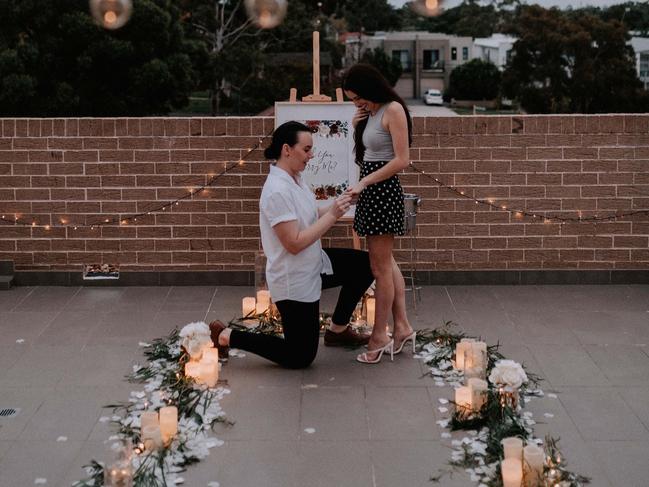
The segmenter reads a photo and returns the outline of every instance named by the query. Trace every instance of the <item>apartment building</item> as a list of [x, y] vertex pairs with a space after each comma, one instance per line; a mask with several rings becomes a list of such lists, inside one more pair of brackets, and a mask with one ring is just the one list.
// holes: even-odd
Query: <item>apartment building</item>
[[356, 34], [347, 35], [345, 40], [346, 50], [345, 64], [350, 65], [358, 61], [365, 51], [381, 47], [392, 58], [399, 60], [404, 72], [395, 87], [397, 93], [404, 98], [420, 98], [427, 89], [433, 88], [443, 90], [448, 86], [450, 73], [455, 67], [471, 59], [473, 42], [471, 37], [461, 37], [438, 33], [410, 31], [406, 32], [378, 32], [371, 36]]
[[643, 83], [645, 90], [649, 90], [649, 38], [643, 37], [632, 37], [629, 43], [630, 43], [634, 50], [636, 65], [636, 70], [639, 78]]
[[490, 62], [496, 65], [501, 71], [504, 70], [510, 58], [513, 46], [518, 38], [498, 33], [497, 33], [487, 38], [475, 38], [473, 42], [473, 54], [472, 58], [475, 58]]

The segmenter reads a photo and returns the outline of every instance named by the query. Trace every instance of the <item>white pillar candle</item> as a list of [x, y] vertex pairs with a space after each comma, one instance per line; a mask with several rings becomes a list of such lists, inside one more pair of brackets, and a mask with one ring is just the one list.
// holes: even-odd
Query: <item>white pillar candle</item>
[[270, 292], [267, 290], [258, 290], [256, 296], [257, 296], [256, 309], [256, 314], [261, 314], [268, 310], [270, 306]]
[[525, 446], [523, 450], [523, 466], [525, 474], [525, 479], [526, 487], [538, 487], [542, 486], [543, 470], [545, 459], [544, 451], [539, 447], [530, 443], [529, 445]]
[[366, 317], [368, 326], [373, 326], [375, 322], [375, 304], [376, 302], [374, 297], [368, 297], [366, 301]]
[[502, 461], [501, 466], [501, 470], [503, 482], [504, 487], [521, 487], [522, 480], [523, 476], [522, 465], [520, 460], [515, 458], [510, 458]]
[[456, 408], [465, 412], [470, 412], [472, 408], [472, 393], [470, 388], [466, 386], [461, 386], [455, 389], [455, 398]]
[[471, 368], [466, 368], [464, 369], [464, 373], [465, 383], [468, 384], [468, 380], [472, 378], [484, 379], [486, 370], [480, 367], [469, 367]]
[[472, 393], [472, 406], [474, 410], [479, 411], [486, 402], [487, 400], [488, 383], [484, 380], [477, 378], [470, 378], [467, 382], [467, 384], [470, 389]]
[[149, 426], [153, 426], [158, 424], [158, 413], [154, 411], [144, 411], [141, 413], [140, 424], [140, 431], [143, 431], [145, 427]]
[[126, 465], [122, 463], [117, 463], [104, 468], [104, 485], [107, 487], [133, 487], [133, 473], [131, 465]]
[[218, 353], [218, 349], [216, 348], [211, 348], [204, 350], [202, 360], [204, 362], [214, 362], [218, 363], [219, 358]]
[[476, 340], [467, 338], [463, 338], [456, 346], [456, 368], [459, 370], [465, 370], [465, 354], [466, 350], [471, 350], [471, 344]]
[[242, 316], [245, 317], [249, 315], [253, 315], [255, 313], [256, 309], [256, 301], [255, 297], [244, 297], [242, 301]]
[[141, 435], [141, 440], [144, 445], [146, 450], [151, 451], [157, 450], [163, 447], [163, 442], [160, 427], [157, 423], [154, 425], [148, 426], [142, 430]]
[[165, 444], [169, 444], [173, 438], [177, 434], [178, 424], [178, 409], [174, 406], [168, 406], [160, 409], [160, 428], [162, 439]]
[[194, 362], [190, 361], [185, 364], [185, 374], [186, 376], [194, 379], [198, 382], [200, 382], [200, 377], [201, 367], [199, 362]]
[[484, 342], [474, 342], [471, 348], [473, 356], [473, 366], [482, 369], [486, 369], [487, 365], [487, 344]]
[[205, 384], [209, 387], [215, 387], [218, 381], [219, 370], [219, 366], [218, 361], [205, 361], [200, 364], [201, 366], [201, 382]]
[[515, 459], [520, 462], [522, 460], [523, 450], [523, 442], [521, 438], [515, 437], [510, 437], [500, 440], [504, 451], [504, 459]]

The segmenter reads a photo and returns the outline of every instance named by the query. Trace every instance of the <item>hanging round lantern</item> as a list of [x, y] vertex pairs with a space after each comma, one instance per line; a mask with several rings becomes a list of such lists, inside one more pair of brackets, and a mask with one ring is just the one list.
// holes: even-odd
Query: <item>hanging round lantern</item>
[[429, 17], [439, 15], [442, 11], [444, 4], [444, 0], [415, 0], [409, 3], [411, 8], [415, 13], [420, 15]]
[[270, 29], [275, 27], [281, 23], [285, 16], [288, 4], [287, 0], [245, 0], [245, 5], [248, 16], [252, 20], [254, 24], [263, 29]]
[[127, 23], [130, 18], [132, 11], [132, 0], [90, 0], [90, 10], [93, 17], [98, 24], [104, 28], [112, 30], [120, 28]]

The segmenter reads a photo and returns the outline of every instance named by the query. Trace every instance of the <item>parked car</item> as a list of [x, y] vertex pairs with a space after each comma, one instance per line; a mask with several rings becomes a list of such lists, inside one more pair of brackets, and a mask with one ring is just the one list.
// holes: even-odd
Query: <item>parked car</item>
[[443, 98], [442, 94], [440, 90], [434, 89], [428, 89], [424, 94], [424, 101], [426, 105], [443, 105]]

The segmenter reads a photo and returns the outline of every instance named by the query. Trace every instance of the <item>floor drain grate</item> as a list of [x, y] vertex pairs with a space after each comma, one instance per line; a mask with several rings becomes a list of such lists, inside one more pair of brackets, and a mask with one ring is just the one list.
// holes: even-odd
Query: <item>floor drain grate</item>
[[20, 409], [12, 408], [0, 408], [0, 419], [5, 418], [10, 418], [16, 416], [20, 411]]

